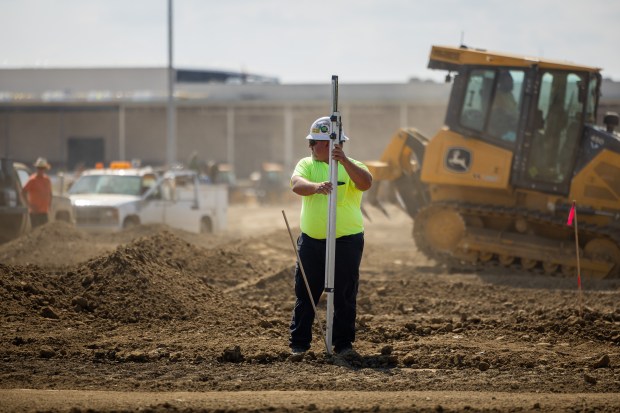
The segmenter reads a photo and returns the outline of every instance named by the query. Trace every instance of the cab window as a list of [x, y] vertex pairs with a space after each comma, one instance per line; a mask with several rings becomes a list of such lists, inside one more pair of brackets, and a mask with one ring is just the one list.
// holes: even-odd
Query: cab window
[[494, 74], [494, 70], [473, 70], [470, 75], [467, 83], [467, 87], [460, 115], [460, 122], [462, 126], [477, 131], [482, 132], [486, 121], [485, 114], [489, 105], [491, 88], [488, 86], [493, 83]]
[[587, 92], [586, 110], [584, 122], [591, 124], [596, 124], [596, 110], [598, 99], [598, 79], [596, 74], [591, 74]]
[[471, 71], [467, 83], [466, 91], [460, 114], [460, 124], [464, 127], [470, 129], [491, 140], [506, 142], [515, 142], [516, 138], [525, 75], [523, 70], [493, 69], [477, 69]]
[[582, 128], [584, 108], [588, 100], [585, 88], [586, 80], [578, 73], [545, 71], [541, 74], [540, 87], [537, 104], [536, 122], [527, 163], [527, 171], [529, 178], [547, 183], [556, 184], [564, 182], [569, 176]]

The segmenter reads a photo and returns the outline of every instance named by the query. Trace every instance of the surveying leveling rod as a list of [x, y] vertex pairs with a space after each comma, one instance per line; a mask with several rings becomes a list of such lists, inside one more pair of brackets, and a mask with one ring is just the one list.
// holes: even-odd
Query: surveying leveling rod
[[332, 153], [335, 145], [341, 143], [342, 133], [341, 117], [338, 111], [338, 76], [332, 75], [332, 113], [330, 117], [331, 123], [331, 129], [329, 151], [329, 173], [332, 190], [329, 194], [328, 205], [328, 215], [325, 272], [325, 292], [327, 296], [326, 327], [326, 344], [328, 354], [332, 354], [333, 318], [334, 310], [334, 289], [335, 267], [335, 246], [336, 224], [337, 189], [338, 185], [338, 162], [332, 159]]

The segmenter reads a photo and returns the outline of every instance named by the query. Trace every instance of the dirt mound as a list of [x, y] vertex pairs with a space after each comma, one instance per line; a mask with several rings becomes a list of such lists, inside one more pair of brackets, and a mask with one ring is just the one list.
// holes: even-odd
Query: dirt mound
[[206, 251], [182, 240], [166, 231], [151, 236], [140, 238], [129, 244], [120, 246], [110, 254], [93, 259], [65, 272], [48, 273], [35, 266], [0, 266], [3, 288], [3, 314], [33, 313], [50, 319], [78, 317], [82, 313], [121, 323], [161, 320], [186, 320], [198, 317], [205, 319], [223, 319], [233, 312], [238, 315], [231, 323], [246, 322], [254, 316], [243, 309], [243, 305], [232, 297], [224, 297], [219, 288], [208, 285], [191, 267], [197, 267], [214, 272], [223, 271], [221, 256], [227, 257], [225, 263], [230, 268], [245, 267], [245, 261], [235, 264], [235, 256], [221, 252], [210, 255], [216, 259], [210, 259]]
[[21, 265], [35, 264], [39, 266], [56, 267], [66, 267], [79, 263], [87, 257], [96, 256], [110, 250], [108, 246], [91, 242], [90, 236], [72, 225], [61, 221], [55, 221], [36, 228], [24, 236], [5, 244], [0, 245], [0, 261], [6, 264]]
[[113, 251], [118, 245], [130, 243], [139, 238], [153, 236], [165, 231], [170, 233], [179, 238], [198, 246], [208, 248], [221, 244], [226, 240], [233, 238], [226, 234], [195, 234], [180, 230], [171, 228], [163, 224], [140, 225], [123, 231], [111, 233], [87, 233], [65, 222], [56, 221], [34, 229], [25, 236], [4, 244], [0, 245], [0, 262], [13, 265], [35, 265], [60, 269], [67, 268]]
[[35, 266], [11, 266], [0, 263], [0, 312], [6, 321], [17, 320], [21, 321], [41, 317], [55, 319], [59, 318], [58, 312], [51, 309], [51, 306], [66, 308], [68, 304], [68, 299], [65, 288], [59, 281], [58, 275], [52, 274]]
[[93, 311], [96, 316], [124, 322], [137, 322], [143, 320], [164, 320], [177, 319], [184, 320], [200, 316], [216, 317], [221, 315], [229, 300], [224, 300], [221, 294], [185, 268], [188, 257], [202, 255], [202, 251], [183, 241], [168, 232], [164, 231], [153, 236], [140, 238], [125, 246], [120, 246], [112, 254], [91, 260], [66, 274], [67, 284], [78, 287], [75, 293], [79, 294], [80, 310]]
[[145, 224], [143, 225], [139, 225], [116, 232], [106, 233], [99, 233], [91, 234], [91, 238], [96, 242], [112, 243], [117, 244], [124, 244], [129, 243], [138, 238], [152, 236], [162, 232], [166, 231], [182, 239], [195, 235], [188, 232], [170, 227], [164, 224]]
[[281, 231], [276, 231], [260, 237], [252, 237], [227, 243], [222, 246], [209, 250], [206, 256], [191, 255], [186, 262], [189, 268], [198, 273], [208, 282], [226, 288], [250, 282], [257, 282], [262, 278], [273, 275], [294, 262], [294, 252], [289, 239], [288, 250], [286, 243], [288, 235]]

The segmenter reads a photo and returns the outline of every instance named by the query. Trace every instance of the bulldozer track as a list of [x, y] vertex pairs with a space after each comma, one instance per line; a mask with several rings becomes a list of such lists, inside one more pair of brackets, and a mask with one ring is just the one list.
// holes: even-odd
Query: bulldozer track
[[[423, 232], [428, 217], [439, 209], [447, 209], [455, 212], [462, 217], [499, 218], [515, 221], [519, 219], [524, 219], [530, 224], [543, 225], [560, 233], [568, 228], [566, 218], [550, 215], [539, 211], [516, 207], [504, 207], [452, 202], [436, 202], [431, 205], [421, 208], [414, 220], [413, 236], [418, 250], [430, 258], [455, 270], [464, 271], [475, 271], [500, 265], [499, 260], [496, 256], [484, 262], [476, 258], [475, 254], [483, 252], [489, 254], [489, 251], [441, 251], [430, 245]], [[591, 224], [584, 222], [578, 222], [578, 235], [580, 240], [597, 239], [609, 239], [620, 249], [620, 226], [603, 226]], [[530, 257], [516, 255], [513, 263], [503, 266], [533, 270], [538, 270], [543, 262], [533, 263]], [[607, 276], [620, 277], [620, 268], [617, 264]], [[574, 252], [574, 235], [564, 241], [572, 243]], [[517, 234], [515, 230], [503, 232], [507, 234]], [[583, 256], [583, 246], [580, 244], [580, 256]], [[552, 273], [558, 272], [559, 268], [552, 271], [545, 271]], [[468, 226], [466, 231], [473, 229]], [[496, 232], [502, 235], [502, 230]]]

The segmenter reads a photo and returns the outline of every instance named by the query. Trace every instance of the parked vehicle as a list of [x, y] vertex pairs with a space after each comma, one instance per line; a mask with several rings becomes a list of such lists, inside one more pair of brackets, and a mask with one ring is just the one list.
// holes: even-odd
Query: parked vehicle
[[21, 194], [21, 186], [19, 178], [11, 160], [6, 158], [0, 158], [0, 242], [6, 242], [19, 237], [27, 232], [30, 227], [28, 209], [24, 200]]
[[250, 176], [255, 192], [257, 200], [261, 204], [275, 204], [283, 201], [284, 198], [287, 193], [287, 188], [285, 185], [288, 179], [284, 176], [283, 165], [277, 163], [265, 162], [262, 163], [260, 171], [256, 171]]
[[210, 182], [217, 184], [225, 184], [228, 188], [228, 196], [230, 204], [244, 204], [254, 202], [256, 199], [256, 191], [251, 179], [238, 179], [235, 172], [233, 165], [228, 163], [220, 163], [216, 162], [209, 165], [207, 169]]
[[226, 228], [228, 200], [227, 187], [223, 185], [201, 183], [198, 174], [191, 170], [177, 169], [159, 172], [149, 167], [133, 168], [127, 163], [112, 163], [110, 168], [87, 170], [73, 183], [68, 193], [76, 212], [76, 226], [87, 231], [102, 231], [113, 232], [143, 224], [161, 223], [176, 228], [196, 233], [207, 233], [220, 231]]
[[[29, 177], [33, 172], [29, 167], [22, 163], [6, 158], [0, 158], [0, 243], [7, 242], [17, 238], [29, 232], [31, 228], [29, 214], [27, 204], [22, 195], [22, 189]], [[73, 209], [69, 198], [58, 194], [53, 194], [51, 210], [49, 216], [50, 222], [57, 220], [73, 223], [75, 223]]]

